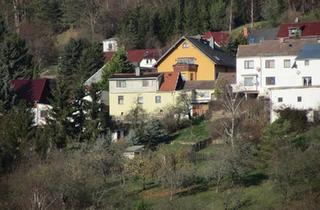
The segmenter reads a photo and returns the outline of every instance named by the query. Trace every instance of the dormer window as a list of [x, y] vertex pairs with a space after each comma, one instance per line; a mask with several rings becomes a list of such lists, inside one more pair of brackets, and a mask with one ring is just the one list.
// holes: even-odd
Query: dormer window
[[300, 37], [301, 35], [301, 29], [298, 27], [292, 27], [294, 28], [289, 28], [289, 37]]

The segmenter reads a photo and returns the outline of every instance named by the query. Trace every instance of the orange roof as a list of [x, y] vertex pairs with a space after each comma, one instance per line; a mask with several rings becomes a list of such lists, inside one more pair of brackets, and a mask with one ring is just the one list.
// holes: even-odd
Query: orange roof
[[179, 72], [164, 72], [163, 75], [163, 81], [160, 87], [160, 91], [172, 91], [176, 90], [179, 79]]

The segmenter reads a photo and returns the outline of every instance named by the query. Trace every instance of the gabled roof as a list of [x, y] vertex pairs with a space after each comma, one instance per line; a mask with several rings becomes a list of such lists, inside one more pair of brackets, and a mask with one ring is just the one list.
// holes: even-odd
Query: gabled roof
[[35, 80], [12, 80], [11, 83], [11, 87], [17, 95], [19, 99], [23, 99], [32, 104], [36, 102], [41, 103], [48, 104], [51, 93], [49, 81], [48, 79], [39, 79]]
[[189, 41], [204, 54], [211, 60], [216, 64], [218, 65], [230, 67], [235, 67], [236, 62], [235, 58], [229, 55], [221, 49], [220, 48], [216, 46], [213, 48], [209, 46], [209, 42], [208, 41], [201, 38], [187, 37], [183, 36], [158, 60], [156, 66], [157, 66], [175, 49], [179, 46], [179, 44], [185, 40]]
[[167, 72], [163, 73], [163, 80], [160, 86], [160, 91], [173, 91], [177, 89], [180, 77], [180, 76], [179, 72]]
[[317, 39], [286, 39], [285, 41], [275, 40], [268, 40], [264, 42], [259, 44], [245, 45], [239, 45], [238, 50], [237, 57], [249, 57], [270, 56], [281, 56], [298, 55], [298, 54], [305, 44], [312, 43], [317, 43]]
[[208, 40], [209, 39], [212, 37], [217, 44], [221, 46], [226, 45], [228, 44], [230, 37], [228, 33], [227, 32], [219, 31], [221, 32], [212, 31], [208, 31], [203, 34], [203, 38]]
[[298, 23], [289, 23], [281, 24], [277, 35], [278, 38], [285, 38], [289, 37], [289, 29], [297, 27], [301, 29], [302, 31], [301, 37], [307, 37], [320, 36], [320, 21], [316, 22], [312, 22]]
[[[139, 63], [145, 58], [153, 59], [157, 60], [160, 56], [160, 51], [156, 49], [135, 49], [131, 50], [128, 50], [127, 53], [128, 61], [131, 63]], [[107, 52], [104, 54], [106, 62], [107, 61], [110, 61], [112, 57], [115, 52]]]
[[320, 59], [320, 44], [306, 44], [300, 52], [296, 60], [300, 60], [315, 59]]

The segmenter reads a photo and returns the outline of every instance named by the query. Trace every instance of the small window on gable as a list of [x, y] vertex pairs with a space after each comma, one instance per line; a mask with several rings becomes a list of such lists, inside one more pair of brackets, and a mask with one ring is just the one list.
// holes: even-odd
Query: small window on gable
[[303, 77], [303, 86], [312, 86], [312, 77]]
[[278, 97], [278, 101], [279, 103], [283, 102], [283, 98], [282, 97]]
[[297, 102], [302, 102], [302, 97], [300, 96], [297, 97]]
[[184, 48], [189, 48], [189, 46], [188, 42], [184, 42], [182, 46]]
[[305, 60], [305, 66], [309, 66], [309, 60]]

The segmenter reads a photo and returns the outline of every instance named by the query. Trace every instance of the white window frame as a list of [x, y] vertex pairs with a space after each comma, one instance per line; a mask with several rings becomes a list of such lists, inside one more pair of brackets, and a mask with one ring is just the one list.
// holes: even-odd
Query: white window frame
[[291, 60], [289, 59], [285, 59], [284, 62], [284, 68], [291, 68]]
[[271, 69], [275, 68], [275, 60], [273, 59], [267, 59], [269, 60], [265, 60], [265, 68], [267, 69]]
[[123, 105], [124, 103], [124, 96], [118, 96], [118, 105]]
[[155, 96], [155, 103], [157, 104], [161, 103], [161, 96]]
[[244, 63], [244, 68], [247, 69], [254, 69], [254, 60], [245, 60]]
[[116, 87], [119, 88], [126, 88], [126, 80], [117, 80], [116, 83]]
[[302, 78], [303, 80], [303, 86], [312, 86], [312, 77], [311, 76], [307, 76]]

